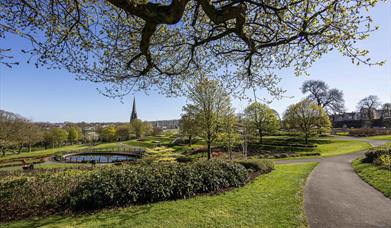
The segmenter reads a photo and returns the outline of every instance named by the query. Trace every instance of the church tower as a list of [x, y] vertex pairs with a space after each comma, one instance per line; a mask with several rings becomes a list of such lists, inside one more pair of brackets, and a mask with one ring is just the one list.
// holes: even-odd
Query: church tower
[[138, 118], [136, 108], [135, 98], [134, 97], [132, 111], [130, 118], [130, 122], [133, 120]]

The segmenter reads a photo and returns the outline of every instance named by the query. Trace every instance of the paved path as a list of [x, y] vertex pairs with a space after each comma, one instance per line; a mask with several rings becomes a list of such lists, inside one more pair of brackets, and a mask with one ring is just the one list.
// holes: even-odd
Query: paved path
[[[304, 190], [304, 204], [308, 222], [311, 228], [322, 228], [333, 227], [337, 228], [350, 227], [354, 228], [365, 227], [391, 227], [391, 201], [375, 189], [366, 183], [356, 174], [351, 166], [351, 161], [358, 157], [362, 156], [365, 152], [357, 152], [359, 153], [350, 154], [327, 158], [319, 158], [296, 160], [290, 160], [280, 161], [276, 163], [317, 162], [321, 162], [310, 175]], [[376, 146], [384, 144], [387, 141], [376, 141], [346, 137], [340, 139], [368, 141], [371, 145]]]

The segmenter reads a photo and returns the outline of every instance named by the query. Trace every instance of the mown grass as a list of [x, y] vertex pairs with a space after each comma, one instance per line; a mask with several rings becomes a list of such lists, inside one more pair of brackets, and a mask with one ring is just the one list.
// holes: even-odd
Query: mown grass
[[[369, 143], [355, 140], [337, 140], [333, 139], [333, 140], [328, 139], [327, 138], [326, 143], [316, 143], [317, 147], [314, 150], [314, 152], [319, 152], [321, 156], [305, 156], [297, 157], [279, 158], [275, 160], [288, 160], [305, 159], [323, 157], [329, 157], [346, 154], [358, 152], [367, 150], [371, 148], [371, 146]], [[300, 153], [304, 154], [307, 152], [297, 152]]]
[[318, 145], [317, 149], [320, 153], [322, 157], [327, 157], [339, 155], [352, 153], [360, 151], [363, 151], [371, 148], [371, 146], [369, 143], [355, 140], [330, 140], [330, 143], [324, 144], [318, 144]]
[[360, 158], [353, 161], [352, 165], [357, 174], [365, 181], [372, 186], [383, 193], [386, 197], [391, 198], [391, 171], [384, 168], [382, 168], [371, 163], [363, 163]]
[[364, 139], [375, 140], [391, 140], [391, 135], [377, 135], [379, 136], [373, 136], [367, 137]]
[[98, 227], [306, 227], [307, 224], [303, 206], [303, 188], [307, 177], [317, 163], [278, 165], [273, 172], [259, 177], [244, 187], [214, 196], [201, 196], [185, 200], [171, 201], [139, 206], [132, 206], [127, 208], [106, 210], [92, 214], [88, 214], [76, 216], [56, 216], [18, 221], [3, 225], [3, 227]]
[[0, 162], [6, 161], [9, 160], [22, 159], [26, 158], [26, 159], [30, 158], [43, 157], [48, 156], [64, 151], [69, 151], [81, 149], [86, 148], [88, 147], [84, 145], [72, 145], [70, 146], [66, 146], [44, 150], [29, 152], [24, 152], [24, 153], [8, 155], [4, 156], [0, 156]]

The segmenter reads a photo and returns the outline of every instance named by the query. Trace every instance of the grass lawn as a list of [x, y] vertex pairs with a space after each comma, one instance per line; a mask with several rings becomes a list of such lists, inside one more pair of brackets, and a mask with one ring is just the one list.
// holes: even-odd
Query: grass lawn
[[81, 149], [88, 147], [84, 145], [70, 145], [72, 146], [67, 146], [56, 148], [44, 150], [35, 151], [31, 152], [26, 152], [18, 154], [14, 154], [5, 156], [4, 157], [0, 156], [0, 162], [8, 160], [20, 159], [29, 158], [42, 157], [49, 156], [56, 153], [63, 151], [69, 151]]
[[363, 163], [362, 164], [361, 159], [357, 159], [352, 162], [352, 164], [353, 168], [362, 179], [383, 193], [386, 197], [391, 198], [391, 171], [383, 168], [381, 168], [373, 164], [369, 163]]
[[[305, 156], [297, 157], [279, 158], [275, 160], [289, 160], [304, 159], [322, 157], [328, 157], [345, 154], [353, 153], [361, 151], [370, 149], [371, 147], [370, 143], [353, 140], [344, 140], [326, 139], [327, 143], [316, 143], [317, 147], [314, 151], [314, 152], [318, 152], [322, 155], [318, 156]], [[304, 154], [307, 152], [298, 152]]]
[[330, 143], [324, 144], [318, 144], [317, 150], [320, 152], [322, 157], [327, 157], [339, 155], [344, 154], [352, 153], [369, 149], [372, 147], [369, 143], [360, 141], [350, 140], [330, 140]]
[[391, 135], [378, 135], [380, 136], [376, 136], [366, 137], [366, 139], [375, 140], [391, 140]]
[[40, 226], [49, 227], [151, 227], [274, 227], [307, 227], [303, 204], [303, 188], [307, 177], [317, 163], [300, 164], [277, 165], [276, 170], [271, 173], [259, 177], [251, 183], [241, 188], [215, 196], [200, 196], [185, 200], [171, 201], [139, 206], [132, 206], [127, 208], [106, 210], [92, 214], [77, 216], [54, 216], [38, 219], [17, 221], [9, 224], [3, 224], [3, 227], [36, 227]]

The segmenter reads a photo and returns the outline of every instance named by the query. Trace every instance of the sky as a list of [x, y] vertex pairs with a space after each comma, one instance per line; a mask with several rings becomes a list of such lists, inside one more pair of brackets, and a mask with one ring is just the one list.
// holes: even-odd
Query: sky
[[[180, 117], [182, 106], [186, 104], [186, 98], [182, 97], [176, 98], [168, 98], [155, 92], [147, 94], [140, 92], [126, 96], [122, 99], [114, 99], [103, 96], [97, 90], [97, 85], [91, 82], [83, 81], [77, 81], [73, 75], [64, 70], [48, 70], [44, 68], [35, 68], [34, 64], [26, 64], [27, 57], [21, 54], [20, 50], [29, 46], [25, 41], [14, 36], [10, 36], [0, 41], [0, 48], [12, 48], [15, 58], [22, 63], [11, 68], [0, 65], [0, 109], [17, 113], [34, 121], [62, 122], [66, 121], [75, 122], [124, 122], [129, 120], [133, 98], [136, 98], [137, 111], [140, 119], [151, 120], [176, 119]], [[274, 101], [268, 105], [282, 114], [289, 105], [298, 102], [304, 97], [300, 90], [302, 83], [306, 80], [323, 80], [332, 88], [336, 88], [344, 91], [345, 105], [348, 111], [355, 111], [358, 100], [370, 95], [377, 95], [383, 103], [391, 101], [391, 3], [380, 2], [377, 6], [368, 12], [374, 20], [374, 25], [379, 25], [381, 30], [374, 32], [368, 39], [358, 43], [359, 47], [369, 49], [372, 60], [386, 60], [386, 64], [382, 66], [358, 66], [351, 64], [350, 59], [344, 57], [335, 51], [324, 56], [309, 69], [310, 76], [295, 76], [289, 68], [279, 75], [282, 79], [280, 85], [286, 92], [283, 99]], [[248, 101], [233, 99], [233, 106], [237, 112], [241, 112], [248, 105]], [[257, 96], [269, 98], [264, 91], [260, 89]]]

